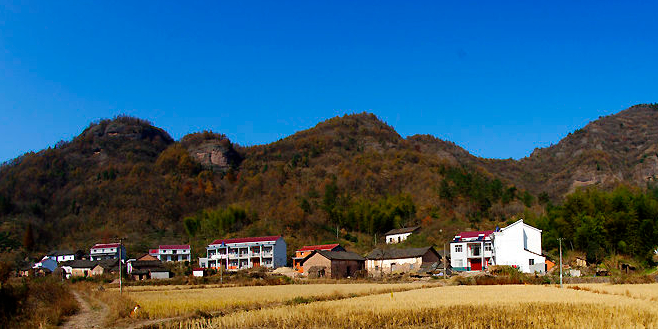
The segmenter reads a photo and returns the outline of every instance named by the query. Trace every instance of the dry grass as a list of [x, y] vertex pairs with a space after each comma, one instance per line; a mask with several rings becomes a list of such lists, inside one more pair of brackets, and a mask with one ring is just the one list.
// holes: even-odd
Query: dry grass
[[324, 300], [331, 300], [386, 292], [407, 290], [421, 288], [421, 284], [408, 283], [404, 284], [319, 284], [297, 285], [263, 286], [218, 288], [198, 289], [181, 289], [177, 287], [166, 289], [146, 290], [129, 288], [127, 296], [140, 305], [141, 309], [141, 317], [156, 318], [191, 315], [195, 313], [218, 313], [225, 314], [241, 310], [248, 310], [284, 304], [302, 304]]
[[653, 303], [621, 296], [545, 286], [464, 286], [435, 288], [383, 294], [333, 301], [318, 302], [302, 305], [291, 305], [259, 310], [237, 312], [227, 316], [208, 319], [190, 319], [180, 322], [160, 325], [161, 328], [222, 328], [226, 327], [301, 328], [334, 327], [346, 328], [387, 327], [478, 328], [517, 327], [561, 328], [613, 328], [658, 327], [658, 307]]
[[95, 283], [79, 282], [74, 285], [74, 287], [90, 305], [94, 309], [101, 309], [105, 315], [104, 321], [106, 325], [111, 325], [122, 319], [129, 317], [130, 313], [133, 309], [135, 305], [135, 302], [128, 298], [126, 294], [120, 295], [118, 291], [104, 289], [103, 286]]
[[580, 284], [576, 285], [568, 285], [570, 289], [587, 291], [602, 294], [610, 294], [655, 302], [658, 302], [658, 284], [631, 284], [627, 285], [607, 284]]

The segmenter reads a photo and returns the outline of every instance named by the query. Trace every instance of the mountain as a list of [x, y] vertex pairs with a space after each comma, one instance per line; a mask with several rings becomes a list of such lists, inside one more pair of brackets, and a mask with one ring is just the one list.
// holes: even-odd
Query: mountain
[[658, 129], [658, 104], [637, 105], [613, 115], [602, 117], [571, 133], [557, 144], [546, 148], [537, 149], [529, 156], [517, 161], [503, 160], [479, 161], [494, 173], [511, 181], [521, 187], [529, 190], [536, 194], [545, 192], [557, 198], [580, 187], [594, 185], [608, 188], [623, 183], [644, 187], [649, 182], [654, 180], [658, 170]]
[[528, 212], [541, 213], [548, 198], [556, 202], [579, 186], [595, 185], [607, 190], [621, 183], [643, 187], [654, 177], [658, 168], [658, 133], [652, 128], [658, 125], [658, 106], [638, 105], [614, 115], [596, 120], [550, 147], [536, 150], [529, 156], [518, 161], [477, 158], [453, 143], [425, 135], [402, 137], [392, 128], [372, 114], [365, 113], [333, 118], [273, 143], [248, 147], [233, 144], [225, 135], [206, 131], [185, 136], [176, 142], [165, 131], [142, 119], [123, 117], [93, 123], [70, 142], [60, 142], [53, 148], [26, 154], [0, 167], [0, 231], [8, 233], [0, 239], [29, 253], [40, 253], [56, 247], [87, 249], [93, 243], [123, 237], [133, 255], [158, 244], [191, 242], [196, 252], [202, 252], [205, 244], [218, 237], [284, 234], [291, 253], [297, 246], [336, 241], [360, 251], [368, 251], [386, 230], [402, 226], [420, 224], [424, 229], [417, 242], [441, 244], [458, 230], [491, 227]]

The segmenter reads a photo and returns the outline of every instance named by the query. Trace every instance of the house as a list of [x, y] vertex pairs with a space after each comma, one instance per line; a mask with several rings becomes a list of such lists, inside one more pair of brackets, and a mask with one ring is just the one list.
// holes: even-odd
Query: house
[[158, 258], [151, 255], [147, 253], [146, 253], [135, 259], [135, 260], [140, 261], [154, 261], [159, 260]]
[[193, 276], [196, 277], [203, 277], [204, 275], [204, 269], [202, 268], [194, 268], [193, 271]]
[[306, 256], [310, 255], [313, 251], [317, 250], [334, 251], [347, 251], [343, 247], [338, 244], [326, 244], [322, 245], [317, 245], [305, 246], [295, 251], [295, 257], [292, 258], [293, 262], [293, 269], [300, 273], [303, 273], [303, 269], [302, 262]]
[[161, 261], [191, 261], [191, 250], [190, 245], [161, 245], [156, 249], [149, 249], [149, 255], [155, 257]]
[[72, 261], [78, 259], [82, 259], [84, 256], [84, 252], [81, 250], [74, 251], [70, 250], [55, 250], [48, 254], [48, 256], [52, 257], [59, 263], [68, 261]]
[[71, 261], [68, 261], [61, 264], [62, 269], [66, 272], [66, 278], [75, 277], [86, 277], [91, 276], [91, 270], [97, 265], [98, 261], [82, 260], [75, 260]]
[[162, 261], [155, 259], [157, 260], [137, 260], [131, 261], [127, 263], [127, 273], [132, 276], [134, 280], [155, 279], [167, 279], [171, 277], [171, 273], [164, 265]]
[[207, 257], [199, 259], [200, 267], [207, 268], [217, 268], [221, 267], [231, 270], [236, 270], [257, 267], [263, 267], [273, 269], [286, 265], [286, 244], [282, 236], [266, 236], [264, 237], [255, 237], [228, 239], [219, 239], [214, 241], [206, 247], [207, 251]]
[[343, 278], [356, 276], [358, 272], [363, 270], [365, 266], [365, 258], [353, 252], [341, 251], [337, 251], [315, 250], [303, 260], [302, 265], [304, 269], [304, 274], [310, 277], [320, 277]]
[[541, 244], [541, 230], [525, 224], [522, 219], [504, 228], [488, 231], [480, 231], [462, 232], [454, 238], [450, 245], [452, 270], [461, 271], [477, 271], [486, 269], [489, 265], [504, 265], [513, 266], [526, 273], [532, 273], [537, 272], [544, 273], [546, 266], [545, 262], [546, 258], [542, 255]]
[[94, 261], [96, 260], [115, 259], [119, 259], [126, 260], [126, 250], [124, 246], [118, 243], [110, 243], [108, 244], [97, 244], [93, 246], [90, 250], [90, 260]]
[[587, 262], [585, 258], [580, 257], [576, 257], [575, 260], [575, 265], [578, 267], [587, 267]]
[[375, 249], [366, 256], [366, 268], [369, 275], [376, 276], [384, 274], [388, 274], [398, 272], [418, 272], [422, 267], [427, 268], [441, 263], [441, 255], [432, 247], [424, 247], [422, 248], [392, 249]]
[[93, 276], [99, 275], [108, 274], [118, 273], [119, 269], [119, 259], [102, 259], [104, 260], [97, 261], [95, 266], [91, 270], [90, 275]]
[[399, 243], [405, 240], [413, 233], [417, 232], [421, 228], [418, 226], [413, 226], [415, 227], [411, 227], [389, 230], [385, 235], [385, 240], [387, 244]]

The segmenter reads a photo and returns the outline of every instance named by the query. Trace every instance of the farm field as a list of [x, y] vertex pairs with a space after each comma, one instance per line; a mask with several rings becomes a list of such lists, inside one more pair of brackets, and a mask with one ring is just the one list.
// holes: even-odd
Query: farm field
[[130, 287], [126, 289], [128, 297], [141, 306], [141, 317], [158, 318], [188, 315], [198, 311], [209, 313], [218, 312], [224, 314], [239, 310], [266, 307], [279, 303], [295, 304], [318, 300], [334, 299], [375, 294], [394, 291], [401, 291], [420, 288], [424, 285], [417, 283], [387, 284], [365, 283], [367, 284], [316, 284], [236, 287], [189, 289], [190, 286]]
[[577, 287], [586, 291], [603, 294], [621, 295], [632, 298], [658, 302], [658, 284], [631, 284], [625, 285], [603, 284], [574, 284], [569, 286], [572, 288]]
[[205, 319], [191, 319], [159, 324], [162, 329], [185, 328], [193, 329], [208, 328], [248, 328], [252, 327], [285, 328], [316, 328], [320, 327], [355, 328], [378, 327], [487, 328], [512, 327], [557, 328], [658, 328], [658, 303], [625, 295], [626, 290], [645, 296], [651, 296], [658, 291], [658, 284], [646, 285], [598, 285], [599, 288], [623, 291], [621, 295], [592, 292], [587, 290], [561, 289], [554, 286], [517, 285], [499, 286], [454, 286], [429, 288], [328, 301], [318, 301], [305, 304], [283, 305], [255, 310], [237, 311], [224, 316]]

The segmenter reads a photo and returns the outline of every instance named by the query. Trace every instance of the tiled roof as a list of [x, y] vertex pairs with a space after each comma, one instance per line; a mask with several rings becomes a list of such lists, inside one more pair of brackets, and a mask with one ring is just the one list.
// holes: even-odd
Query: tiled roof
[[218, 239], [212, 242], [211, 245], [218, 245], [223, 243], [225, 244], [240, 243], [259, 242], [274, 241], [278, 240], [281, 236], [266, 236], [264, 237], [249, 237], [245, 238], [223, 239]]
[[493, 230], [489, 230], [487, 231], [472, 231], [460, 232], [459, 235], [462, 239], [465, 238], [476, 238], [482, 234], [485, 236], [483, 237], [487, 237], [493, 233], [495, 232]]
[[393, 259], [410, 258], [421, 257], [429, 251], [434, 251], [440, 258], [440, 255], [431, 247], [425, 247], [421, 248], [394, 249], [388, 249], [384, 250], [380, 249], [376, 249], [369, 253], [366, 257], [368, 259], [374, 259], [378, 260], [387, 259]]
[[342, 251], [334, 251], [318, 250], [314, 252], [317, 253], [331, 260], [352, 260], [365, 261], [365, 258], [357, 254], [352, 252]]
[[190, 245], [161, 245], [160, 244], [159, 249], [190, 249]]
[[119, 247], [120, 244], [118, 243], [110, 243], [108, 244], [97, 244], [92, 247], [92, 249], [103, 248], [110, 248]]
[[339, 246], [339, 244], [335, 243], [337, 244], [314, 245], [308, 246], [304, 246], [301, 248], [297, 250], [299, 251], [303, 251], [322, 250], [331, 250]]
[[386, 235], [401, 234], [407, 233], [411, 233], [419, 229], [421, 227], [419, 226], [415, 226], [413, 227], [401, 228], [397, 229], [393, 229], [384, 234]]

